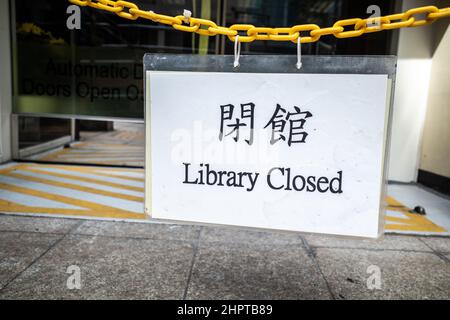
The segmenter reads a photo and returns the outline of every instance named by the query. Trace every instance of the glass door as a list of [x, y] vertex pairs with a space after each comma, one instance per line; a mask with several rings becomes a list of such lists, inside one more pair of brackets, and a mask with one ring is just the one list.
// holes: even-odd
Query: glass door
[[[178, 31], [168, 25], [158, 24], [145, 19], [127, 20], [109, 12], [88, 7], [81, 8], [81, 30], [69, 30], [66, 26], [69, 1], [45, 0], [38, 1], [16, 0], [10, 2], [12, 10], [12, 28], [14, 73], [13, 136], [14, 155], [15, 159], [52, 162], [131, 166], [143, 166], [144, 148], [142, 56], [149, 53], [233, 54], [233, 43], [223, 36], [210, 37]], [[220, 25], [245, 24], [274, 27], [289, 26], [301, 23], [313, 23], [323, 26], [332, 25], [335, 20], [344, 17], [365, 15], [369, 0], [355, 2], [346, 0], [304, 0], [300, 1], [278, 0], [162, 0], [150, 1], [138, 0], [134, 2], [142, 9], [170, 15], [181, 15], [184, 9], [191, 9], [193, 16], [211, 20]], [[391, 33], [375, 33], [350, 41], [338, 41], [333, 37], [323, 37], [319, 42], [302, 46], [303, 54], [384, 54], [388, 51]], [[242, 45], [243, 54], [295, 54], [296, 46], [290, 42], [256, 41]], [[393, 1], [382, 1], [383, 12], [388, 12]]]

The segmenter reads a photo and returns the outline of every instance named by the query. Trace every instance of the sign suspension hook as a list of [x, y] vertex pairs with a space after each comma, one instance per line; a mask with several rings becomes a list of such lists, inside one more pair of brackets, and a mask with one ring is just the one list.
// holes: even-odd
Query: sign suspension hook
[[241, 49], [241, 44], [238, 39], [239, 39], [239, 35], [236, 35], [235, 39], [234, 48], [234, 65], [233, 63], [234, 68], [236, 68], [240, 66], [239, 62]]
[[302, 61], [301, 48], [301, 37], [299, 34], [297, 41], [297, 59], [296, 68], [300, 70], [302, 66]]

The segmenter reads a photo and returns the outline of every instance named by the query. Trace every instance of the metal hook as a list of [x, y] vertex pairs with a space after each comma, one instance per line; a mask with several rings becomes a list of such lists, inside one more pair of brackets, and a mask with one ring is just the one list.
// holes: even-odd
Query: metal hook
[[299, 34], [297, 41], [297, 60], [296, 67], [297, 69], [301, 69], [302, 65], [301, 59], [302, 61], [301, 50], [301, 38]]
[[235, 39], [234, 50], [234, 68], [236, 68], [240, 66], [239, 62], [241, 47], [241, 43], [238, 41], [239, 35], [236, 35]]

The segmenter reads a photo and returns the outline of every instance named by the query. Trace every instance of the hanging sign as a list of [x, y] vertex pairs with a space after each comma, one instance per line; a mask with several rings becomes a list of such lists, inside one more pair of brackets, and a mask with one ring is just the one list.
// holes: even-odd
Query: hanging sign
[[[146, 189], [146, 210], [151, 218], [180, 221], [368, 237], [376, 237], [381, 233], [382, 206], [384, 182], [384, 158], [392, 73], [388, 72], [333, 72], [312, 72], [307, 69], [291, 73], [279, 72], [263, 73], [265, 68], [254, 61], [258, 58], [241, 59], [241, 66], [254, 63], [255, 70], [237, 72], [225, 63], [208, 69], [208, 60], [180, 63], [180, 59], [188, 56], [165, 56], [160, 65], [161, 56], [146, 56], [146, 126], [147, 130]], [[274, 64], [281, 63], [279, 56], [266, 63]], [[295, 71], [295, 62], [289, 67]]]

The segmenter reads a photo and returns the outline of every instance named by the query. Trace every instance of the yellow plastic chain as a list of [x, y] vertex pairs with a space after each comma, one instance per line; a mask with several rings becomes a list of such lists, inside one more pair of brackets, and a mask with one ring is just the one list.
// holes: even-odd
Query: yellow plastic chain
[[[363, 34], [407, 27], [415, 27], [429, 24], [441, 18], [450, 17], [450, 7], [440, 9], [434, 6], [429, 6], [414, 8], [402, 13], [367, 19], [355, 18], [336, 21], [333, 26], [322, 28], [315, 24], [305, 24], [279, 28], [259, 27], [249, 24], [235, 24], [229, 27], [219, 26], [211, 20], [190, 17], [187, 24], [184, 15], [172, 16], [158, 14], [151, 11], [141, 10], [136, 4], [126, 1], [100, 0], [68, 0], [72, 3], [81, 6], [87, 6], [112, 12], [123, 18], [134, 20], [141, 18], [164, 24], [171, 25], [174, 29], [208, 36], [225, 35], [233, 42], [238, 34], [238, 42], [252, 42], [256, 40], [291, 41], [295, 43], [300, 35], [302, 43], [309, 43], [318, 41], [323, 35], [333, 35], [338, 38], [344, 38], [357, 37]], [[416, 20], [416, 16], [421, 14], [426, 16], [422, 19]], [[354, 30], [344, 30], [349, 26], [354, 26]], [[300, 32], [309, 32], [304, 37]]]

